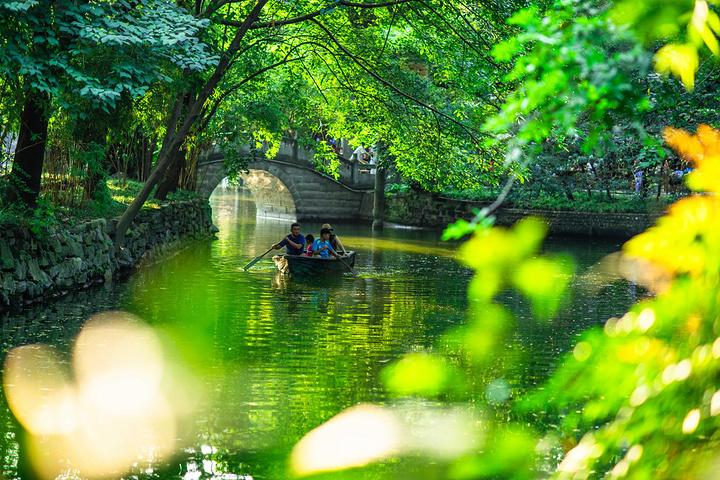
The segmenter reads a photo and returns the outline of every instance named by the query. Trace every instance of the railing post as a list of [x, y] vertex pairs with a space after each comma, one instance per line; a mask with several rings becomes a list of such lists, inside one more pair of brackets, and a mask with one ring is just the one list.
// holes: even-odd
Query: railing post
[[359, 181], [359, 163], [356, 159], [352, 159], [351, 157], [351, 181], [353, 185], [357, 185]]
[[380, 156], [385, 154], [385, 146], [382, 142], [378, 142], [376, 153], [375, 165], [376, 171], [374, 182], [373, 217], [372, 230], [382, 230], [384, 226], [385, 194], [387, 170], [384, 159]]

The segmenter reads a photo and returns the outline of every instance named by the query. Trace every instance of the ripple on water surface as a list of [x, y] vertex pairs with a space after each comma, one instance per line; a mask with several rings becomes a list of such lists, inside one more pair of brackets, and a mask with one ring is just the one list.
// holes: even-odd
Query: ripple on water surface
[[[367, 225], [333, 224], [347, 249], [357, 250], [358, 278], [347, 274], [330, 278], [298, 279], [279, 274], [270, 259], [272, 251], [246, 272], [242, 268], [289, 232], [288, 222], [256, 220], [253, 202], [243, 192], [214, 196], [215, 223], [220, 229], [217, 240], [199, 244], [166, 261], [141, 269], [124, 281], [70, 295], [51, 305], [33, 307], [4, 318], [3, 348], [42, 341], [67, 349], [85, 320], [98, 311], [121, 308], [137, 314], [180, 348], [180, 355], [204, 387], [200, 409], [191, 415], [192, 433], [184, 434], [184, 462], [180, 472], [160, 469], [163, 478], [203, 476], [245, 475], [276, 480], [286, 477], [285, 460], [290, 448], [299, 438], [345, 408], [364, 402], [384, 403], [387, 399], [379, 379], [383, 368], [408, 351], [422, 352], [435, 348], [443, 332], [466, 321], [468, 301], [465, 293], [473, 272], [455, 262], [456, 243], [440, 242], [440, 232], [395, 230], [372, 231]], [[531, 320], [527, 303], [516, 294], [503, 295], [500, 300], [518, 314], [516, 329], [508, 344], [506, 361], [516, 366], [505, 371], [507, 385], [522, 388], [543, 380], [555, 367], [558, 355], [572, 348], [579, 332], [590, 326], [602, 324], [608, 316], [621, 314], [636, 294], [626, 285], [612, 284], [598, 295], [584, 295], [565, 307], [556, 321], [540, 324]], [[616, 244], [550, 239], [544, 248], [549, 252], [569, 252], [577, 257], [578, 272], [620, 247]], [[321, 223], [303, 223], [303, 233], [316, 233]]]

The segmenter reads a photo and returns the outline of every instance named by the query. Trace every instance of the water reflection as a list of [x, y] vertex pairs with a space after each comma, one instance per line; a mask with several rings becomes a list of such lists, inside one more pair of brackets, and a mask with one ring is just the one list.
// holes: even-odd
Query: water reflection
[[[347, 408], [360, 403], [384, 403], [388, 399], [380, 383], [380, 371], [403, 353], [433, 351], [441, 333], [464, 322], [468, 303], [465, 292], [472, 273], [454, 261], [456, 244], [439, 241], [439, 232], [388, 229], [375, 233], [366, 225], [333, 224], [344, 245], [358, 252], [356, 266], [362, 275], [299, 279], [278, 274], [268, 255], [245, 273], [241, 268], [289, 233], [289, 223], [256, 219], [253, 200], [243, 191], [218, 192], [213, 199], [215, 221], [220, 230], [217, 240], [201, 243], [162, 263], [145, 268], [124, 281], [71, 295], [49, 306], [37, 306], [4, 318], [1, 341], [4, 352], [17, 345], [42, 342], [66, 351], [86, 319], [96, 312], [119, 308], [134, 313], [172, 340], [179, 347], [181, 359], [201, 380], [209, 394], [181, 431], [181, 453], [173, 459], [168, 456], [136, 469], [135, 475], [165, 478], [231, 478], [280, 479], [289, 477], [286, 461], [294, 444], [304, 435]], [[518, 295], [506, 294], [501, 300], [518, 314], [518, 329], [499, 364], [512, 365], [505, 372], [504, 389], [531, 386], [553, 371], [558, 354], [571, 349], [579, 331], [623, 312], [635, 293], [623, 283], [612, 283], [599, 296], [586, 295], [566, 307], [555, 322], [540, 324], [530, 320], [528, 303]], [[620, 244], [549, 239], [545, 250], [575, 254], [581, 272]], [[0, 408], [6, 430], [0, 444], [9, 477], [17, 477], [17, 450], [11, 433], [17, 428], [3, 403]], [[380, 466], [376, 478], [397, 474], [398, 465]], [[322, 222], [302, 224], [303, 233], [317, 233]], [[422, 470], [431, 478], [432, 469], [423, 464]], [[523, 363], [510, 362], [522, 357]]]

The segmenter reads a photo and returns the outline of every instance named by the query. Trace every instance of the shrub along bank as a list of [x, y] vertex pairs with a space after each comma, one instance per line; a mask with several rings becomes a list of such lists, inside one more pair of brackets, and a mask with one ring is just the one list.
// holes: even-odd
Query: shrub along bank
[[218, 231], [212, 223], [210, 206], [207, 199], [197, 199], [166, 204], [156, 209], [142, 210], [132, 224], [121, 248], [116, 251], [112, 238], [118, 219], [97, 219], [71, 227], [52, 227], [38, 235], [28, 227], [7, 226], [0, 231], [0, 311], [33, 302], [62, 295], [72, 290], [107, 281], [142, 262], [182, 247], [185, 243], [211, 237]]

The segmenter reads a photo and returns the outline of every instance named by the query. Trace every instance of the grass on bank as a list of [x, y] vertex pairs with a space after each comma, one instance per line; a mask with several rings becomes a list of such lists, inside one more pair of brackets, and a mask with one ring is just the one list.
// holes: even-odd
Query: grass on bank
[[[25, 226], [31, 229], [34, 233], [40, 234], [44, 229], [61, 226], [73, 226], [81, 223], [99, 218], [111, 218], [121, 215], [143, 187], [143, 182], [128, 180], [121, 182], [115, 179], [109, 179], [105, 184], [105, 188], [101, 188], [92, 200], [79, 207], [52, 203], [41, 196], [38, 201], [38, 207], [33, 210], [24, 210], [14, 205], [7, 205], [0, 203], [0, 228], [7, 226]], [[166, 201], [159, 201], [150, 196], [143, 206], [143, 209], [155, 209], [169, 202], [186, 200], [198, 197], [197, 193], [184, 191], [177, 191], [169, 194]]]

